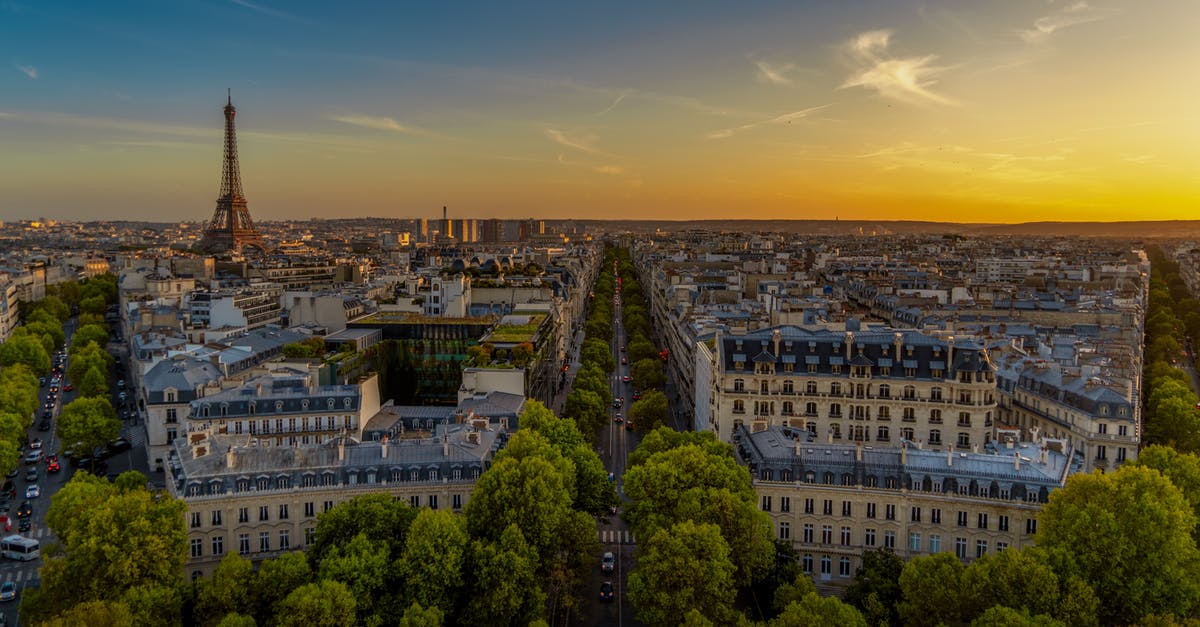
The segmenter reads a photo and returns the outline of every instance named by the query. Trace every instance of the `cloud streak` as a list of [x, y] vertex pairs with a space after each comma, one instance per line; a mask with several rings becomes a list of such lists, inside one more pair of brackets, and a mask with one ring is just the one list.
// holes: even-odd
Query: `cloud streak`
[[382, 116], [372, 116], [353, 114], [331, 116], [330, 119], [341, 123], [368, 129], [388, 131], [403, 134], [424, 137], [441, 137], [441, 136], [425, 129], [404, 124], [390, 117]]
[[1018, 31], [1018, 35], [1027, 42], [1035, 44], [1043, 41], [1062, 29], [1081, 24], [1098, 21], [1112, 17], [1120, 13], [1119, 9], [1093, 7], [1086, 2], [1076, 2], [1057, 12], [1041, 17], [1034, 21], [1033, 28]]
[[738, 133], [767, 125], [783, 124], [788, 123], [794, 120], [805, 118], [814, 113], [830, 107], [835, 103], [830, 103], [792, 112], [734, 127], [716, 130], [705, 136], [709, 139], [722, 139], [730, 137]]
[[857, 67], [841, 86], [843, 88], [860, 87], [873, 90], [885, 97], [910, 104], [928, 104], [951, 105], [957, 104], [953, 100], [935, 92], [931, 88], [936, 82], [936, 77], [947, 68], [932, 65], [937, 59], [937, 55], [897, 58], [889, 54], [892, 30], [876, 30], [861, 33], [845, 44], [849, 56]]
[[290, 13], [265, 6], [245, 0], [229, 0], [233, 4], [264, 15], [278, 19], [304, 23], [310, 23], [310, 22]]
[[595, 147], [595, 143], [597, 139], [594, 135], [580, 136], [572, 136], [560, 130], [552, 128], [545, 128], [544, 133], [546, 137], [560, 145], [590, 154], [596, 155], [605, 154]]
[[29, 78], [35, 80], [39, 78], [39, 72], [37, 68], [31, 65], [24, 65], [16, 64], [14, 67]]
[[762, 82], [783, 86], [792, 84], [792, 79], [787, 76], [788, 73], [796, 69], [795, 65], [790, 63], [786, 63], [779, 65], [773, 65], [766, 61], [762, 60], [755, 60], [754, 63], [756, 67], [756, 79]]

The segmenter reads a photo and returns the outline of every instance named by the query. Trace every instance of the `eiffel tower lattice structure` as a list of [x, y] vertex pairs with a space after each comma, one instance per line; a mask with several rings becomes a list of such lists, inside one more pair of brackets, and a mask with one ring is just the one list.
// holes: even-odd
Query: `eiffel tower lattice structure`
[[211, 253], [240, 252], [248, 248], [264, 251], [265, 247], [261, 235], [252, 221], [242, 187], [238, 157], [235, 126], [236, 108], [231, 104], [231, 93], [224, 108], [225, 125], [224, 130], [224, 158], [220, 192], [213, 217], [206, 229], [199, 246], [201, 250]]

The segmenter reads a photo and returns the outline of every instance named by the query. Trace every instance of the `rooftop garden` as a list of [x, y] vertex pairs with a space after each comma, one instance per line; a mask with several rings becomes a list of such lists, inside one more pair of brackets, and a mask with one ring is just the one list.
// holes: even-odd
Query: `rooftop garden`
[[508, 344], [512, 343], [533, 342], [539, 329], [546, 318], [546, 314], [528, 314], [528, 323], [519, 325], [507, 324], [499, 324], [484, 338], [485, 342]]
[[495, 321], [495, 316], [465, 317], [458, 318], [454, 317], [442, 317], [430, 316], [408, 312], [380, 311], [353, 321], [357, 323], [400, 324], [487, 324]]

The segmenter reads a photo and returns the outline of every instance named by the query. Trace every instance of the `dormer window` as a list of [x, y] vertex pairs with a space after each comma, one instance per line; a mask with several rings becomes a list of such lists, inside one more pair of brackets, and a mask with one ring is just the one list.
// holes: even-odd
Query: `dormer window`
[[352, 399], [348, 397], [347, 397], [343, 399], [343, 404], [346, 409], [350, 409], [352, 404]]
[[302, 399], [301, 402], [301, 406], [302, 410], [307, 410], [309, 407], [309, 400], [307, 399]]
[[283, 405], [284, 405], [283, 401], [279, 400], [276, 400], [274, 406], [276, 412], [281, 412], [283, 409]]
[[201, 409], [201, 413], [202, 417], [208, 417], [210, 414], [210, 407], [208, 404], [204, 404]]
[[335, 405], [335, 399], [331, 398], [327, 399], [327, 408], [331, 410], [334, 409]]
[[228, 410], [229, 408], [228, 403], [222, 403], [220, 406], [220, 415], [223, 417], [228, 415]]

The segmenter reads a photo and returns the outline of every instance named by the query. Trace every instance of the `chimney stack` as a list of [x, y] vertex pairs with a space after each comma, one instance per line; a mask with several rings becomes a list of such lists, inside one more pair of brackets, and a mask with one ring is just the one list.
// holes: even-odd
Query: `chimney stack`
[[1020, 470], [1020, 455], [1017, 451], [1014, 455], [1014, 470]]
[[448, 434], [443, 434], [443, 456], [448, 457], [450, 456], [450, 446], [448, 438]]
[[338, 457], [339, 461], [345, 461], [345, 450], [344, 437], [339, 437], [338, 442]]
[[381, 457], [385, 460], [388, 456], [389, 438], [385, 434], [381, 441]]
[[227, 451], [226, 456], [226, 463], [227, 469], [234, 469], [236, 465], [236, 460], [234, 450], [232, 446], [230, 446]]
[[947, 451], [947, 466], [952, 468], [953, 462], [953, 447], [948, 446]]
[[907, 444], [901, 444], [901, 466], [906, 466], [908, 462], [907, 449]]
[[856, 450], [855, 454], [856, 462], [862, 463], [863, 459], [863, 448], [861, 442], [856, 442]]

